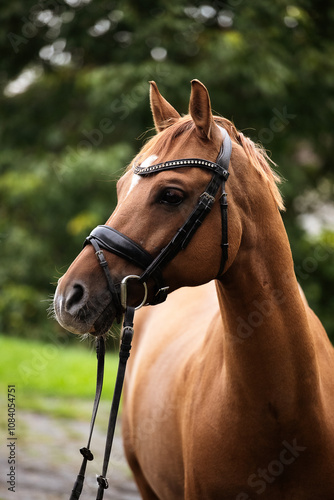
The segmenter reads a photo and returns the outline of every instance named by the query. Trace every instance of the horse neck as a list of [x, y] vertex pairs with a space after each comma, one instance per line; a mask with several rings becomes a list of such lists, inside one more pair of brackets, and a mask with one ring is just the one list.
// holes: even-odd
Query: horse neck
[[266, 211], [266, 222], [260, 223], [261, 231], [257, 230], [255, 225], [248, 221], [246, 227], [252, 227], [253, 235], [244, 235], [239, 251], [234, 262], [217, 285], [217, 290], [224, 329], [222, 333], [224, 358], [224, 370], [234, 382], [233, 387], [238, 387], [247, 398], [273, 400], [279, 406], [290, 408], [303, 400], [303, 393], [306, 397], [318, 386], [318, 376], [313, 337], [309, 327], [307, 313], [295, 276], [290, 246], [280, 215], [276, 207], [270, 207]]

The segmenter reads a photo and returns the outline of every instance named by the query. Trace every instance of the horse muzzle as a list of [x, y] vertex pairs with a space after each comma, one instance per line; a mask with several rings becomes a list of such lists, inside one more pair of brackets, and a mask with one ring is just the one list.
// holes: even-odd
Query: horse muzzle
[[131, 274], [126, 276], [122, 279], [116, 279], [111, 273], [103, 251], [96, 242], [91, 241], [97, 260], [104, 272], [107, 288], [100, 286], [100, 280], [96, 271], [92, 271], [89, 279], [86, 274], [85, 279], [72, 278], [76, 269], [71, 269], [59, 280], [54, 298], [53, 307], [55, 316], [60, 325], [72, 333], [79, 334], [89, 333], [95, 335], [102, 335], [108, 331], [115, 319], [119, 322], [128, 305], [138, 309], [147, 303], [148, 289], [146, 282], [141, 282], [140, 276]]
[[92, 298], [92, 294], [88, 287], [84, 282], [76, 280], [74, 283], [70, 280], [63, 286], [62, 279], [60, 279], [54, 297], [53, 306], [56, 319], [62, 327], [71, 332], [77, 334], [91, 333], [97, 335], [104, 333], [110, 328], [117, 315], [115, 306], [112, 303], [111, 297], [107, 290], [102, 290], [97, 297]]

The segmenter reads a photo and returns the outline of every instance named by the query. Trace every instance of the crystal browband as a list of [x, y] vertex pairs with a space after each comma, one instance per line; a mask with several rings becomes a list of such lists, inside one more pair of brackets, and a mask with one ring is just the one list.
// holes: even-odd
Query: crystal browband
[[188, 158], [190, 159], [185, 159], [168, 161], [146, 167], [142, 168], [139, 166], [134, 166], [133, 170], [135, 174], [144, 175], [153, 173], [159, 171], [172, 169], [184, 167], [196, 167], [205, 168], [210, 170], [216, 172], [226, 180], [229, 175], [228, 171], [218, 164], [207, 160]]

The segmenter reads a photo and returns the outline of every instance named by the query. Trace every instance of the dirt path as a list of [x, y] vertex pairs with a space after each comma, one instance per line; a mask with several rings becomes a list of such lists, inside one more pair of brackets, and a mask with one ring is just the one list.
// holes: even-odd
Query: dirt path
[[[6, 447], [2, 441], [0, 451], [0, 500], [68, 500], [81, 464], [81, 456], [78, 450], [87, 443], [89, 423], [75, 420], [57, 418], [42, 414], [33, 413], [21, 410], [18, 416], [18, 431], [16, 445], [16, 467], [15, 492], [9, 491], [6, 476], [9, 471], [8, 457]], [[140, 500], [140, 496], [134, 483], [124, 457], [123, 449], [118, 425], [113, 446], [112, 456], [108, 471], [109, 489], [105, 491], [104, 499], [125, 500]], [[93, 500], [96, 496], [96, 475], [101, 473], [106, 432], [98, 424], [94, 432], [91, 449], [95, 455], [94, 461], [89, 463], [87, 467], [85, 486], [80, 500]]]

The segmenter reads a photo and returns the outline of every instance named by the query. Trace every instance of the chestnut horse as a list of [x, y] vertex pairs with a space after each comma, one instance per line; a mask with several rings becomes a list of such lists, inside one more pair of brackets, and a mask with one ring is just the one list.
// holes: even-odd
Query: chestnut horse
[[[202, 83], [193, 80], [188, 115], [182, 117], [160, 94], [155, 83], [151, 82], [151, 107], [157, 134], [147, 142], [118, 183], [118, 205], [106, 224], [130, 239], [154, 258], [164, 249], [194, 209], [212, 176], [208, 169], [183, 166], [176, 169], [162, 169], [160, 163], [187, 158], [202, 159], [215, 163], [221, 147], [233, 141], [226, 189], [228, 196], [228, 258], [221, 274], [222, 248], [222, 216], [219, 200], [221, 192], [219, 187], [212, 209], [186, 246], [162, 267], [161, 274], [169, 293], [167, 301], [154, 307], [145, 307], [136, 313], [134, 343], [124, 392], [123, 433], [126, 455], [143, 499], [180, 500], [245, 500], [261, 498], [272, 500], [334, 500], [334, 351], [320, 322], [309, 307], [297, 283], [289, 244], [279, 211], [284, 206], [277, 186], [278, 177], [270, 167], [266, 153], [241, 133], [226, 119], [212, 115], [209, 94]], [[95, 256], [93, 246], [87, 244], [59, 282], [54, 301], [56, 316], [62, 326], [75, 333], [105, 334], [115, 319], [116, 311], [103, 272]], [[107, 250], [105, 254], [112, 280], [117, 284], [126, 276], [143, 273], [139, 265]], [[143, 290], [141, 283], [133, 283], [129, 290], [129, 301], [133, 306], [142, 302]], [[149, 277], [147, 303], [154, 303], [155, 280]], [[157, 164], [156, 173], [148, 168]]]

